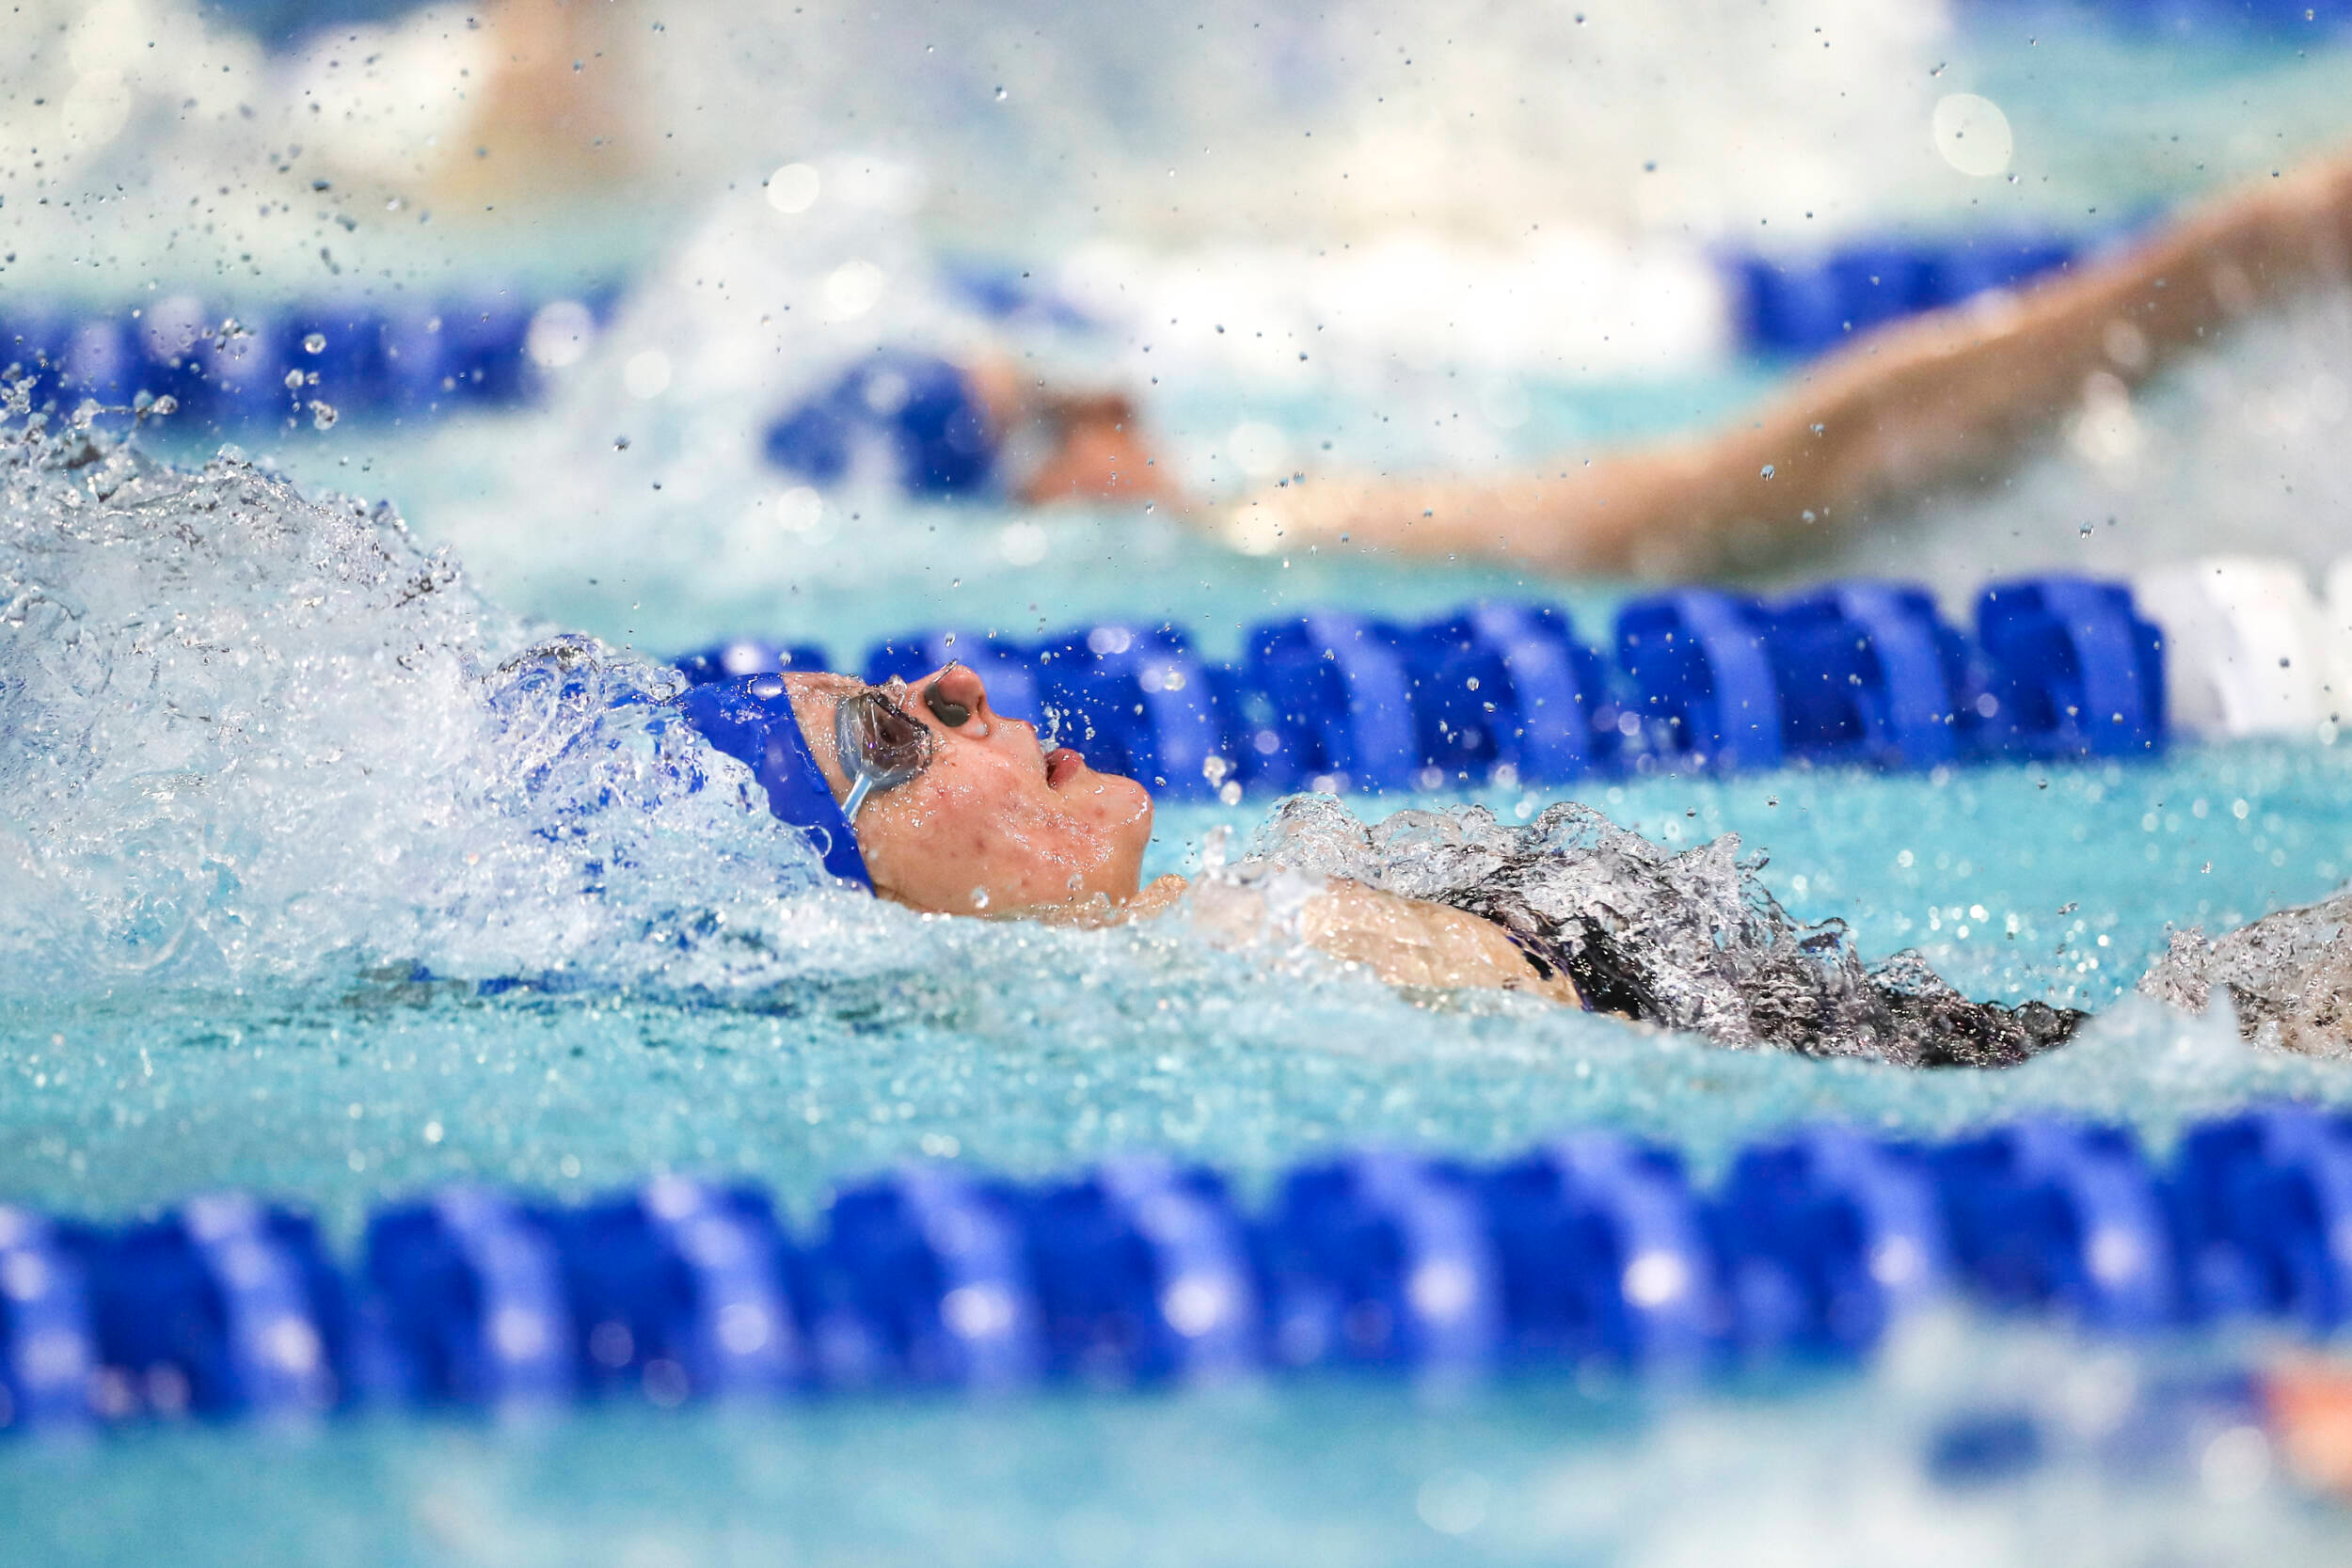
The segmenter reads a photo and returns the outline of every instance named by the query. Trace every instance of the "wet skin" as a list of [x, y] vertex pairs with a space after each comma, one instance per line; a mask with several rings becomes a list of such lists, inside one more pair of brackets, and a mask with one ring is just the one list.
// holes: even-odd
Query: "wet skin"
[[[995, 714], [977, 674], [953, 663], [895, 695], [901, 711], [931, 732], [932, 758], [912, 780], [868, 796], [853, 828], [878, 895], [924, 911], [1107, 923], [1159, 911], [1187, 891], [1184, 879], [1169, 875], [1139, 889], [1141, 861], [1151, 835], [1153, 803], [1136, 781], [1096, 771], [1072, 748], [1041, 749], [1034, 725]], [[1528, 990], [1577, 1006], [1577, 991], [1565, 976], [1540, 977], [1497, 927], [1462, 911], [1338, 880], [1306, 910], [1294, 937], [1395, 984], [1419, 987]], [[851, 787], [835, 752], [834, 712], [839, 701], [868, 688], [850, 676], [813, 673], [785, 676], [799, 723], [837, 800]], [[1255, 893], [1216, 886], [1208, 905], [1197, 912], [1203, 929], [1240, 942], [1263, 924], [1266, 911]]]
[[[1152, 805], [1147, 790], [1132, 779], [1095, 772], [1074, 750], [1041, 748], [1035, 725], [997, 715], [977, 674], [952, 663], [908, 687], [899, 706], [932, 732], [933, 758], [913, 780], [868, 797], [853, 828], [878, 894], [922, 911], [993, 915], [1052, 914], [1107, 917], [1137, 897], [1141, 861], [1152, 833]], [[834, 752], [834, 708], [841, 698], [867, 689], [857, 679], [824, 673], [785, 676], [799, 722], [837, 800], [847, 797], [850, 782]]]

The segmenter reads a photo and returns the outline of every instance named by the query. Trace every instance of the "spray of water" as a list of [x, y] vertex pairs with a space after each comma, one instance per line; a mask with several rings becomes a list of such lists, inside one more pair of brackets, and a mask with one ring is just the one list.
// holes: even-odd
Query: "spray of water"
[[89, 428], [44, 429], [39, 416], [0, 430], [0, 871], [12, 888], [0, 915], [8, 989], [77, 988], [136, 973], [177, 983], [242, 983], [391, 961], [463, 975], [663, 970], [683, 951], [723, 964], [732, 944], [774, 941], [816, 874], [804, 845], [753, 810], [749, 775], [704, 748], [665, 705], [675, 673], [581, 638], [543, 638], [483, 602], [447, 555], [421, 548], [389, 508], [304, 495], [230, 451], [194, 471], [166, 467]]
[[2175, 933], [2168, 951], [2140, 981], [2139, 990], [2179, 1007], [2199, 1013], [2224, 996], [2233, 1005], [2242, 1036], [2250, 1040], [2316, 1055], [2344, 1056], [2352, 1035], [2352, 952], [2344, 942], [2347, 922], [2352, 922], [2352, 890], [2341, 890], [2315, 904], [2279, 911], [2211, 941], [2198, 927]]

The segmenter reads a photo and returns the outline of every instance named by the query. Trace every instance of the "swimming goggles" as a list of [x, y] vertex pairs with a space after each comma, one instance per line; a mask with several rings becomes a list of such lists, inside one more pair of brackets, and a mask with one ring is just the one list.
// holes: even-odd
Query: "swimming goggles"
[[895, 677], [883, 687], [868, 687], [837, 702], [834, 712], [834, 735], [838, 762], [851, 784], [841, 810], [852, 825], [869, 795], [896, 787], [916, 777], [932, 760], [936, 744], [931, 730], [899, 705], [907, 690], [904, 680]]

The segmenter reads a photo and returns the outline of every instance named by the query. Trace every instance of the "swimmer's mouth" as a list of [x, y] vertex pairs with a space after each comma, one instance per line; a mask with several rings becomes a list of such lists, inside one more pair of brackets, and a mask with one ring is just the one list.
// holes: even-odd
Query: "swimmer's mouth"
[[1046, 781], [1050, 788], [1057, 789], [1086, 765], [1081, 752], [1067, 747], [1057, 747], [1047, 752], [1044, 759]]

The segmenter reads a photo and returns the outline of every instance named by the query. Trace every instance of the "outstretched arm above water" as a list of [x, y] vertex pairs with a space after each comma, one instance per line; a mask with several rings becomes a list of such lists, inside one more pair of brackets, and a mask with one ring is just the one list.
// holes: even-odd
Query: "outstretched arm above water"
[[1836, 535], [1869, 525], [1931, 487], [1986, 483], [2013, 464], [2030, 441], [2102, 385], [2131, 386], [2249, 311], [2352, 277], [2352, 156], [2339, 156], [2224, 197], [2127, 248], [2012, 294], [1990, 295], [1882, 328], [1803, 370], [1794, 385], [1731, 428], [1604, 456], [1556, 460], [1534, 474], [1488, 478], [1328, 478], [1263, 493], [1222, 515], [1222, 526], [1247, 546], [1339, 541], [1414, 554], [1487, 556], [1561, 573], [1601, 571], [1661, 578], [1763, 566], [1827, 546]]

